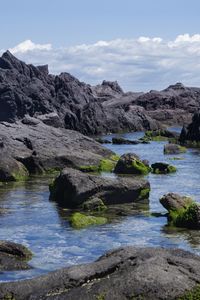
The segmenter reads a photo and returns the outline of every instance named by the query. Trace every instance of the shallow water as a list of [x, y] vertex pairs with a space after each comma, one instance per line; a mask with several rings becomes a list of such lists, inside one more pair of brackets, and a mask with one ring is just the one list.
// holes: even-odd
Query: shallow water
[[[196, 201], [200, 200], [200, 150], [189, 149], [187, 153], [179, 155], [163, 155], [163, 145], [167, 142], [151, 142], [151, 144], [127, 145], [118, 145], [106, 144], [105, 146], [119, 154], [127, 152], [134, 152], [144, 159], [148, 159], [150, 163], [161, 161], [169, 162], [177, 167], [177, 173], [168, 175], [157, 175], [151, 174], [145, 177], [150, 181], [151, 186], [150, 205], [142, 210], [136, 210], [133, 216], [123, 217], [117, 219], [113, 223], [81, 230], [74, 230], [70, 228], [66, 217], [67, 211], [60, 208], [53, 202], [49, 201], [48, 183], [52, 178], [35, 177], [23, 184], [8, 184], [5, 186], [0, 186], [0, 210], [5, 209], [0, 214], [0, 239], [9, 240], [27, 245], [33, 252], [34, 256], [30, 263], [34, 268], [28, 271], [8, 272], [2, 272], [0, 275], [0, 280], [5, 281], [21, 279], [32, 277], [65, 266], [93, 261], [107, 250], [124, 245], [175, 247], [186, 249], [200, 254], [200, 235], [199, 231], [195, 231], [179, 229], [170, 229], [166, 227], [167, 220], [164, 215], [165, 211], [159, 202], [159, 198], [164, 194], [170, 192], [177, 192], [184, 195], [191, 195]], [[114, 136], [120, 136], [131, 139], [136, 139], [142, 136], [142, 133], [127, 133], [129, 134], [111, 135], [104, 137], [110, 139]], [[151, 216], [150, 212], [163, 213], [160, 217]], [[181, 160], [169, 160], [174, 156], [184, 158]]]

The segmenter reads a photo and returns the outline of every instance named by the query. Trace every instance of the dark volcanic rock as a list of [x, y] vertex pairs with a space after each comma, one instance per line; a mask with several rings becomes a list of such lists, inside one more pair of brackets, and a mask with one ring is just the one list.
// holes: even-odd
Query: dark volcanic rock
[[96, 299], [115, 300], [142, 299], [147, 300], [151, 299], [156, 300], [162, 300], [177, 299], [200, 283], [200, 260], [199, 256], [193, 254], [179, 249], [141, 248], [135, 248], [130, 246], [128, 247], [119, 249], [109, 252], [93, 263], [65, 268], [37, 278], [16, 282], [0, 283], [0, 299], [6, 299], [10, 296], [17, 300], [33, 300], [40, 299], [59, 300], [63, 299], [84, 300], [92, 300]]
[[178, 210], [184, 208], [184, 209], [187, 208], [188, 204], [191, 203], [192, 199], [188, 197], [184, 196], [180, 196], [179, 194], [173, 193], [169, 193], [165, 195], [160, 199], [160, 203], [164, 206], [163, 207], [169, 211], [172, 210]]
[[144, 196], [143, 190], [148, 190], [149, 192], [150, 187], [149, 182], [141, 179], [126, 178], [110, 179], [99, 176], [91, 175], [84, 173], [74, 169], [66, 168], [61, 173], [55, 180], [53, 184], [50, 188], [51, 193], [50, 197], [64, 207], [74, 208], [81, 205], [90, 198], [94, 196], [102, 199], [105, 205], [124, 203], [128, 203], [141, 201], [145, 198], [146, 194]]
[[140, 141], [134, 140], [130, 140], [122, 138], [118, 138], [114, 137], [116, 138], [112, 138], [112, 143], [115, 144], [119, 144], [117, 145], [124, 144], [130, 144], [135, 145], [140, 143]]
[[181, 132], [180, 138], [180, 142], [183, 144], [187, 144], [189, 141], [189, 145], [191, 142], [191, 146], [193, 142], [194, 144], [194, 146], [199, 146], [200, 138], [200, 112], [196, 112], [193, 116], [192, 121], [187, 127], [184, 126]]
[[32, 174], [42, 173], [48, 171], [61, 169], [67, 166], [74, 167], [78, 167], [84, 165], [97, 165], [103, 158], [108, 157], [113, 154], [110, 150], [105, 149], [101, 145], [90, 138], [85, 136], [78, 132], [61, 128], [56, 128], [46, 125], [41, 120], [38, 124], [31, 122], [29, 125], [18, 122], [14, 124], [4, 122], [0, 124], [0, 134], [1, 142], [3, 145], [0, 149], [0, 181], [16, 180], [15, 178], [28, 175], [27, 169]]
[[49, 75], [47, 66], [38, 66], [28, 65], [14, 57], [8, 50], [0, 59], [0, 121], [12, 122], [23, 119], [27, 115], [40, 119], [46, 124], [58, 127], [63, 127], [76, 130], [86, 134], [94, 135], [99, 133], [127, 131], [155, 130], [161, 127], [160, 122], [173, 123], [177, 123], [181, 124], [186, 121], [190, 121], [192, 113], [199, 107], [200, 101], [200, 89], [196, 88], [187, 88], [180, 84], [177, 84], [159, 92], [153, 91], [146, 93], [125, 93], [117, 83], [105, 81], [101, 84], [93, 87], [80, 81], [68, 73], [62, 73], [57, 76]]
[[7, 241], [0, 241], [0, 262], [1, 260], [0, 267], [0, 271], [4, 271], [21, 270], [26, 270], [31, 268], [27, 263], [26, 261], [30, 260], [32, 256], [32, 254], [25, 246], [11, 242]]
[[168, 220], [170, 224], [174, 226], [186, 228], [199, 230], [200, 228], [200, 206], [199, 204], [194, 202], [190, 197], [182, 196], [179, 195], [174, 193], [170, 193], [166, 195], [165, 195], [160, 199], [160, 203], [168, 210]]
[[157, 174], [163, 174], [172, 173], [176, 172], [176, 167], [173, 166], [167, 163], [161, 162], [157, 162], [151, 165], [152, 171], [152, 173]]
[[128, 174], [147, 175], [150, 171], [150, 170], [147, 159], [146, 161], [141, 161], [139, 157], [136, 154], [132, 153], [126, 153], [121, 156], [115, 167], [114, 172], [120, 174]]

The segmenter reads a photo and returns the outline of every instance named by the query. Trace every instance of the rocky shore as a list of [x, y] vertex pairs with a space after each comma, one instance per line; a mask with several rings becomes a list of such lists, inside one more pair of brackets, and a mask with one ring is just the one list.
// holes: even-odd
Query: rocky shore
[[21, 300], [46, 299], [59, 300], [63, 299], [84, 300], [117, 300], [138, 299], [170, 300], [199, 299], [200, 291], [200, 257], [182, 250], [155, 248], [135, 248], [131, 246], [110, 251], [93, 263], [66, 268], [32, 279], [16, 282], [0, 283], [0, 299], [12, 299]]
[[[145, 130], [146, 134], [138, 140], [131, 140], [120, 138], [112, 138], [113, 145], [130, 145], [147, 144], [153, 141], [165, 140], [170, 142], [164, 146], [163, 153], [167, 155], [174, 155], [186, 152], [185, 146], [200, 146], [200, 113], [192, 114], [198, 109], [200, 102], [200, 88], [188, 88], [179, 83], [171, 86], [162, 91], [151, 91], [147, 93], [125, 93], [117, 83], [105, 81], [100, 85], [94, 87], [81, 82], [66, 72], [56, 76], [49, 74], [47, 66], [38, 66], [28, 65], [19, 60], [8, 51], [0, 59], [0, 182], [17, 181], [24, 181], [32, 175], [44, 174], [57, 172], [57, 176], [50, 185], [50, 201], [56, 201], [59, 207], [65, 208], [70, 212], [69, 224], [77, 230], [92, 225], [100, 225], [109, 222], [105, 213], [108, 207], [119, 204], [149, 203], [150, 182], [145, 178], [151, 171], [154, 175], [165, 176], [169, 173], [174, 173], [178, 170], [174, 166], [164, 162], [155, 162], [151, 164], [134, 153], [127, 153], [120, 156], [100, 145], [111, 141], [90, 138], [89, 135], [111, 132]], [[62, 269], [39, 277], [18, 282], [0, 283], [0, 299], [82, 299], [86, 300], [143, 299], [200, 299], [192, 296], [200, 294], [200, 258], [186, 251], [164, 249], [124, 247], [120, 249], [110, 251], [93, 263]], [[186, 197], [171, 193], [162, 197], [160, 201], [168, 211], [167, 218], [169, 226], [200, 229], [199, 205]], [[26, 262], [31, 258], [31, 252], [23, 246], [10, 242], [0, 241], [0, 270], [25, 270], [32, 267]], [[188, 124], [192, 118], [192, 123], [184, 127], [180, 136], [162, 128], [167, 124]], [[113, 173], [111, 178], [101, 176], [101, 172]]]

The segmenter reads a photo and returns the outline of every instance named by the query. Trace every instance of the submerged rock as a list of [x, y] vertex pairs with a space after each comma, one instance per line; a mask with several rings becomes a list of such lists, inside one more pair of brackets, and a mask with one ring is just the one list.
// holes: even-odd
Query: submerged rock
[[127, 154], [122, 155], [118, 161], [115, 167], [114, 172], [120, 174], [128, 174], [147, 175], [150, 171], [150, 167], [148, 166], [148, 162], [147, 160], [141, 161], [139, 157], [136, 154], [132, 153], [125, 153]]
[[119, 144], [117, 145], [124, 144], [129, 144], [136, 145], [140, 143], [140, 141], [134, 140], [130, 140], [122, 138], [118, 138], [114, 137], [116, 138], [112, 138], [112, 143], [115, 144]]
[[32, 255], [31, 251], [24, 246], [22, 245], [7, 241], [0, 241], [0, 262], [1, 260], [0, 267], [0, 271], [24, 270], [26, 270], [32, 268], [28, 265], [27, 261], [31, 259]]
[[152, 171], [152, 173], [157, 174], [164, 174], [173, 173], [177, 171], [176, 167], [171, 165], [167, 163], [162, 162], [158, 162], [156, 163], [155, 163], [151, 165]]
[[87, 174], [74, 169], [66, 168], [60, 174], [55, 180], [53, 184], [50, 187], [50, 199], [57, 201], [61, 205], [65, 207], [73, 208], [81, 206], [82, 204], [93, 196], [98, 197], [102, 200], [105, 205], [124, 203], [128, 203], [141, 201], [148, 198], [148, 193], [145, 191], [150, 190], [150, 185], [148, 181], [140, 179], [130, 178], [124, 178], [110, 179], [99, 176]]
[[170, 144], [166, 144], [164, 147], [164, 154], [177, 154], [184, 153], [188, 150], [186, 148], [177, 144], [176, 144], [168, 143]]
[[160, 199], [160, 203], [168, 210], [168, 218], [169, 224], [179, 227], [182, 227], [192, 229], [200, 229], [200, 206], [199, 204], [194, 202], [191, 198], [185, 196], [181, 196], [177, 194], [173, 193], [168, 193], [170, 194], [165, 195]]
[[147, 300], [151, 299], [155, 300], [178, 299], [198, 299], [196, 298], [182, 298], [189, 293], [194, 296], [200, 280], [200, 260], [199, 256], [180, 249], [148, 248], [137, 248], [130, 246], [110, 251], [92, 263], [69, 267], [35, 278], [16, 282], [0, 283], [0, 299], [9, 299], [8, 296], [12, 296], [15, 300], [34, 300], [38, 299], [61, 300], [66, 300], [70, 299], [77, 300], [92, 300], [96, 299], [115, 300], [140, 299]]

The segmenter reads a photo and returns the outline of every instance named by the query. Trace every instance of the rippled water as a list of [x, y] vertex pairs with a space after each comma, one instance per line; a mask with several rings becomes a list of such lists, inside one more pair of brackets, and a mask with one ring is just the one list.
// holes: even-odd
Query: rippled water
[[[12, 272], [4, 272], [0, 274], [0, 281], [23, 279], [50, 271], [65, 266], [93, 261], [107, 250], [129, 244], [139, 246], [150, 246], [177, 247], [186, 249], [200, 254], [200, 235], [199, 231], [192, 231], [180, 229], [170, 229], [166, 227], [167, 220], [165, 216], [155, 217], [150, 212], [161, 213], [165, 213], [164, 208], [159, 204], [159, 199], [164, 193], [173, 192], [192, 196], [196, 201], [200, 200], [200, 150], [189, 149], [187, 153], [175, 156], [183, 158], [183, 160], [170, 160], [171, 155], [163, 155], [163, 145], [167, 142], [151, 142], [151, 144], [127, 145], [115, 145], [109, 144], [104, 145], [119, 154], [127, 152], [134, 152], [144, 159], [148, 159], [151, 163], [161, 161], [169, 162], [177, 167], [177, 173], [168, 175], [157, 175], [151, 174], [146, 176], [151, 185], [150, 203], [149, 208], [144, 208], [144, 211], [136, 210], [133, 216], [119, 218], [113, 223], [81, 230], [74, 230], [70, 228], [67, 219], [65, 210], [61, 209], [54, 203], [49, 201], [48, 183], [52, 178], [33, 178], [23, 184], [8, 184], [0, 188], [0, 239], [5, 239], [24, 244], [28, 246], [34, 254], [31, 264], [34, 268], [28, 271]], [[126, 134], [105, 136], [110, 139], [114, 136], [120, 136], [131, 139], [138, 139], [143, 133], [130, 133]]]

